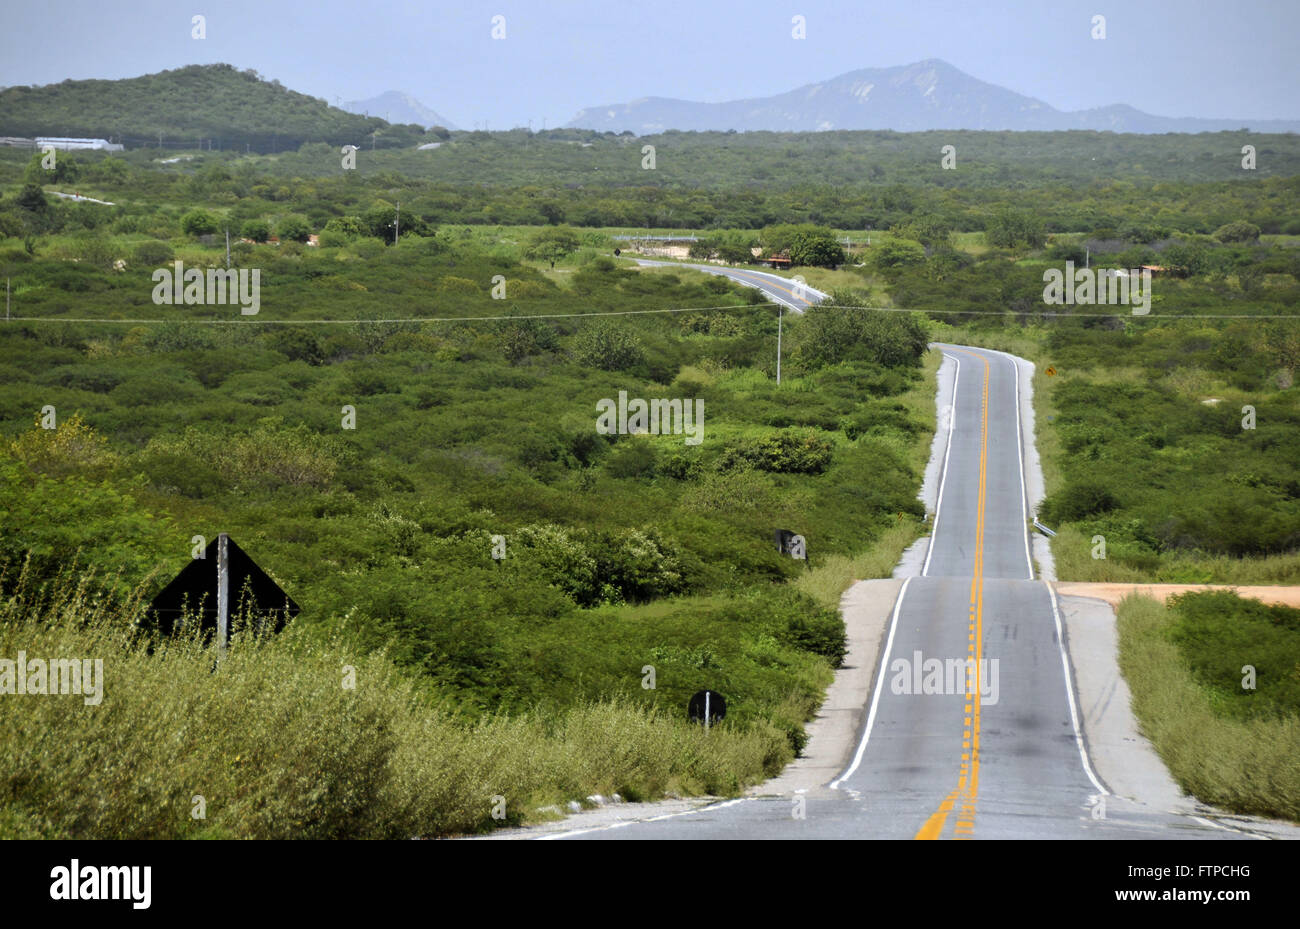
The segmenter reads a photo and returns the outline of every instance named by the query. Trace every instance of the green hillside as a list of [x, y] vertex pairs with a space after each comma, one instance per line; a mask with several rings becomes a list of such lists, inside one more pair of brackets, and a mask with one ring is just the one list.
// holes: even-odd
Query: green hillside
[[39, 87], [17, 86], [0, 90], [0, 134], [24, 137], [53, 136], [111, 138], [129, 145], [155, 141], [161, 132], [164, 143], [211, 141], [214, 148], [249, 148], [258, 152], [285, 151], [310, 141], [359, 145], [377, 131], [376, 146], [392, 147], [413, 144], [424, 135], [418, 126], [391, 126], [382, 119], [355, 115], [329, 105], [323, 100], [290, 90], [275, 81], [265, 81], [252, 70], [241, 71], [228, 64], [195, 65], [124, 80], [69, 80]]

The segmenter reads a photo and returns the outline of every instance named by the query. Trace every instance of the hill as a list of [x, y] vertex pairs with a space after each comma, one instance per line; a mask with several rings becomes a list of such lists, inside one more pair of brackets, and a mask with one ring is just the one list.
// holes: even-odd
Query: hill
[[1300, 132], [1300, 121], [1172, 118], [1150, 115], [1126, 105], [1117, 105], [1071, 112], [1057, 110], [1045, 102], [984, 82], [939, 59], [929, 59], [904, 66], [861, 69], [773, 96], [716, 103], [705, 103], [654, 97], [583, 109], [566, 127], [647, 134], [669, 130], [806, 131], [845, 130], [891, 130], [908, 132], [932, 130], [1031, 130], [1044, 131], [1078, 129], [1132, 133], [1203, 132], [1234, 130], [1247, 126], [1261, 132]]
[[0, 135], [32, 137], [40, 135], [108, 138], [136, 145], [157, 144], [160, 133], [164, 145], [194, 147], [211, 140], [212, 148], [248, 148], [261, 152], [284, 151], [310, 141], [360, 145], [377, 132], [376, 147], [413, 146], [422, 136], [422, 126], [392, 126], [383, 119], [360, 116], [329, 105], [323, 100], [284, 88], [278, 81], [265, 81], [253, 70], [240, 71], [228, 64], [195, 65], [122, 80], [69, 80], [39, 87], [17, 86], [0, 90]]
[[343, 104], [343, 109], [354, 114], [365, 115], [380, 115], [389, 122], [418, 125], [428, 129], [438, 126], [451, 130], [458, 128], [448, 119], [407, 94], [391, 90], [375, 97], [356, 101], [350, 101]]

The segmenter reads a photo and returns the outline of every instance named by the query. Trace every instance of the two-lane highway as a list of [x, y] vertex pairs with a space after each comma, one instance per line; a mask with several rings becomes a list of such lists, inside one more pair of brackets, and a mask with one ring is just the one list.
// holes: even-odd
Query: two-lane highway
[[747, 268], [737, 268], [719, 265], [659, 261], [637, 258], [637, 265], [649, 267], [667, 267], [684, 268], [727, 278], [743, 285], [760, 290], [771, 300], [797, 312], [801, 312], [825, 299], [827, 294], [810, 286], [773, 273]]
[[746, 797], [688, 813], [555, 834], [547, 837], [616, 838], [896, 838], [903, 839], [1245, 837], [1199, 817], [1156, 810], [1110, 796], [1091, 766], [1082, 734], [1056, 596], [1048, 585], [1034, 578], [1024, 474], [1025, 436], [1021, 425], [1018, 362], [1009, 355], [970, 347], [934, 345], [957, 365], [951, 396], [952, 409], [932, 535], [922, 572], [903, 583], [892, 612], [853, 757], [831, 784], [799, 796]]

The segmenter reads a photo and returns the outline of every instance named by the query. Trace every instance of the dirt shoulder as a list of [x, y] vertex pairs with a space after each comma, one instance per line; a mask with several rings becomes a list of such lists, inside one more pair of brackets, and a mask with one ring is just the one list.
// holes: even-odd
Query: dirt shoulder
[[1072, 582], [1059, 582], [1054, 585], [1058, 593], [1065, 596], [1076, 596], [1100, 599], [1116, 607], [1127, 596], [1134, 594], [1145, 596], [1164, 602], [1172, 595], [1193, 591], [1224, 590], [1233, 590], [1241, 597], [1260, 600], [1265, 603], [1300, 607], [1300, 586], [1252, 586], [1177, 584], [1094, 583]]

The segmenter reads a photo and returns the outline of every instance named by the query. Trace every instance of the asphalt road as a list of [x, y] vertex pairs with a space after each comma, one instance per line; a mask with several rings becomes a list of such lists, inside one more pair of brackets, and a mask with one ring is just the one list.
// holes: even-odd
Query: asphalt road
[[637, 263], [642, 266], [681, 267], [729, 278], [743, 285], [759, 289], [770, 299], [799, 313], [826, 298], [827, 294], [808, 286], [801, 287], [789, 278], [766, 272], [746, 268], [742, 269], [709, 264], [699, 264], [659, 261], [637, 258]]
[[831, 784], [800, 795], [742, 798], [696, 811], [547, 836], [584, 839], [851, 838], [946, 839], [1027, 838], [1245, 838], [1197, 816], [1155, 810], [1110, 795], [1092, 770], [1081, 734], [1055, 595], [1045, 583], [1035, 580], [1028, 541], [1022, 438], [1015, 366], [1008, 356], [969, 347], [938, 346], [960, 364], [953, 388], [953, 409], [931, 545], [920, 576], [909, 578], [897, 596], [853, 761]]

